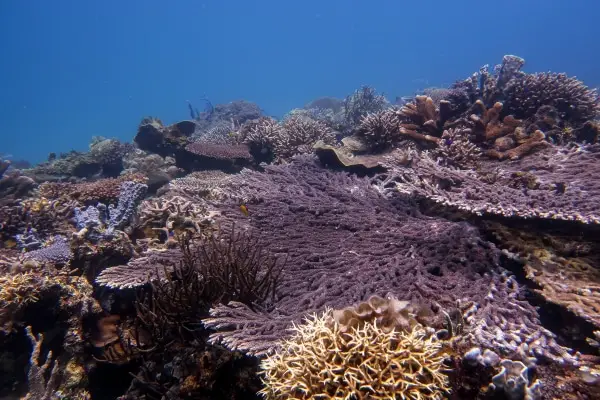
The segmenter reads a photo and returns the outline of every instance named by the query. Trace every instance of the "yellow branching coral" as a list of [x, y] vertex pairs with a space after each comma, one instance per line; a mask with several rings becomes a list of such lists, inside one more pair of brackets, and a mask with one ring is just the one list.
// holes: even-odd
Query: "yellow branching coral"
[[440, 399], [449, 391], [449, 381], [443, 370], [444, 353], [440, 342], [427, 336], [421, 326], [413, 326], [409, 331], [381, 329], [376, 322], [366, 322], [343, 332], [335, 320], [332, 310], [327, 310], [320, 316], [314, 315], [303, 324], [293, 326], [293, 336], [281, 345], [283, 350], [267, 357], [261, 364], [264, 388], [260, 393], [267, 399], [407, 399], [415, 400]]

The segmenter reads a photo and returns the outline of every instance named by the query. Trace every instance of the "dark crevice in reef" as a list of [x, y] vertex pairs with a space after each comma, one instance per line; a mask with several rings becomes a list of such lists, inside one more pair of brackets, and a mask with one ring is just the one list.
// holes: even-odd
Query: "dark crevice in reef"
[[[558, 305], [549, 302], [533, 290], [542, 289], [538, 284], [527, 278], [521, 262], [503, 254], [501, 258], [501, 265], [513, 274], [520, 286], [524, 288], [523, 298], [537, 308], [542, 326], [556, 335], [556, 340], [560, 345], [568, 347], [585, 354], [596, 354], [597, 350], [591, 346], [586, 341], [586, 337], [594, 337], [594, 325], [564, 308]], [[492, 237], [486, 237], [487, 240], [494, 242]]]
[[[518, 282], [524, 289], [524, 299], [537, 308], [542, 326], [556, 335], [556, 339], [559, 344], [571, 348], [584, 354], [597, 354], [597, 350], [587, 342], [585, 338], [594, 337], [595, 325], [561, 306], [548, 301], [540, 294], [533, 291], [543, 289], [537, 283], [527, 278], [521, 262], [503, 253], [501, 260], [501, 265], [513, 274]], [[451, 207], [444, 207], [427, 200], [419, 200], [420, 210], [423, 214], [434, 217], [439, 217], [455, 221], [465, 221], [479, 227], [484, 239], [500, 247], [501, 243], [485, 225], [490, 222], [497, 222], [506, 227], [528, 232], [541, 232], [572, 237], [576, 239], [600, 237], [600, 226], [557, 220], [540, 220], [524, 221], [520, 219], [489, 215], [484, 217], [477, 217]]]
[[124, 394], [128, 389], [135, 374], [139, 369], [139, 363], [134, 362], [122, 365], [111, 364], [111, 363], [98, 362], [88, 375], [89, 384], [88, 389], [93, 400], [113, 400]]

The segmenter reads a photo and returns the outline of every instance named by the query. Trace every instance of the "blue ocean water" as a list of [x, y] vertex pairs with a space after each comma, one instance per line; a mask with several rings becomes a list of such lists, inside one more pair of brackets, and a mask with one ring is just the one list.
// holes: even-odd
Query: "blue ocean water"
[[482, 65], [500, 63], [504, 54], [515, 54], [526, 59], [525, 71], [568, 72], [591, 86], [600, 85], [600, 53], [597, 48], [600, 3], [589, 0], [574, 1], [506, 0], [501, 2], [457, 1], [402, 2], [397, 0], [305, 0], [300, 2], [267, 0], [245, 1], [236, 0], [118, 1], [34, 0], [0, 2], [0, 152], [39, 163], [51, 152], [86, 149], [92, 136], [98, 135], [131, 141], [141, 118], [151, 114], [169, 123], [189, 117], [186, 100], [201, 106], [204, 95], [215, 104], [240, 99], [256, 102], [270, 115], [279, 116], [320, 96], [343, 97], [365, 83], [388, 95], [392, 99], [432, 86], [443, 86], [470, 75]]

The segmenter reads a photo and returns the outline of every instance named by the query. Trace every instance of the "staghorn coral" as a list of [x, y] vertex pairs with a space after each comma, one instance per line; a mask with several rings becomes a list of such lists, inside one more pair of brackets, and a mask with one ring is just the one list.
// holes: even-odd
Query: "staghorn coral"
[[596, 117], [600, 111], [600, 102], [597, 91], [589, 88], [580, 81], [563, 73], [536, 73], [534, 74], [526, 74], [510, 81], [503, 93], [506, 110], [506, 114], [511, 114], [518, 118], [528, 118], [536, 114], [541, 106], [551, 106], [555, 108], [561, 118], [576, 125]]
[[357, 136], [360, 138], [375, 152], [387, 149], [397, 143], [403, 137], [400, 133], [400, 120], [398, 114], [398, 110], [392, 109], [388, 109], [374, 113], [369, 113], [361, 119], [360, 124], [357, 129]]
[[212, 341], [221, 341], [228, 347], [262, 355], [274, 350], [278, 341], [286, 336], [285, 329], [298, 322], [307, 313], [320, 312], [327, 306], [339, 308], [364, 300], [371, 296], [392, 294], [398, 298], [432, 307], [455, 308], [459, 302], [465, 318], [465, 336], [487, 348], [495, 348], [504, 353], [530, 356], [543, 354], [552, 359], [569, 359], [569, 355], [554, 342], [553, 334], [541, 327], [535, 308], [519, 298], [519, 288], [515, 280], [497, 265], [497, 251], [481, 240], [471, 225], [420, 216], [409, 199], [397, 196], [385, 199], [367, 180], [321, 170], [311, 159], [299, 158], [292, 165], [267, 167], [265, 174], [245, 171], [231, 183], [232, 202], [242, 199], [248, 202], [249, 217], [245, 218], [228, 203], [222, 205], [220, 223], [225, 224], [229, 221], [258, 230], [269, 238], [266, 249], [274, 254], [287, 254], [288, 261], [282, 273], [272, 310], [252, 310], [239, 303], [213, 307], [210, 318], [203, 323], [217, 331], [210, 337]]
[[448, 378], [443, 374], [445, 356], [441, 344], [426, 335], [422, 329], [414, 328], [407, 331], [399, 330], [383, 330], [375, 323], [369, 321], [359, 328], [355, 327], [342, 331], [339, 324], [329, 322], [332, 317], [332, 310], [326, 310], [321, 316], [314, 315], [301, 324], [293, 326], [291, 337], [281, 344], [282, 351], [267, 357], [262, 363], [265, 387], [261, 392], [266, 399], [353, 398], [388, 399], [393, 398], [416, 399], [442, 399], [449, 389]]
[[380, 111], [388, 107], [389, 103], [384, 95], [377, 94], [376, 90], [368, 86], [363, 86], [345, 98], [342, 104], [344, 115], [345, 125], [352, 126], [359, 124], [361, 119], [368, 114]]
[[[406, 155], [400, 151], [389, 157], [382, 164], [389, 168], [389, 172], [381, 176], [380, 189], [387, 193], [396, 190], [474, 214], [488, 213], [508, 217], [554, 219], [577, 221], [596, 224], [600, 222], [600, 212], [597, 200], [600, 196], [600, 188], [597, 178], [600, 155], [600, 146], [594, 145], [571, 148], [554, 147], [549, 144], [546, 149], [537, 152], [524, 159], [520, 159], [499, 165], [494, 162], [481, 162], [478, 171], [459, 171], [440, 165], [426, 155], [412, 152], [409, 165], [405, 163]], [[528, 175], [530, 181], [540, 183], [532, 186], [515, 185], [515, 177]]]
[[256, 161], [272, 162], [274, 158], [274, 148], [276, 139], [282, 135], [282, 127], [275, 119], [268, 117], [263, 117], [259, 119], [248, 121], [240, 127], [237, 133], [239, 140], [249, 146], [251, 153]]
[[328, 144], [332, 144], [335, 140], [333, 132], [328, 126], [321, 122], [304, 117], [294, 116], [285, 120], [281, 125], [282, 129], [279, 135], [274, 138], [273, 145], [274, 153], [279, 161], [284, 161], [288, 160], [293, 156], [297, 154], [308, 153], [312, 152], [312, 147], [316, 142], [321, 141]]

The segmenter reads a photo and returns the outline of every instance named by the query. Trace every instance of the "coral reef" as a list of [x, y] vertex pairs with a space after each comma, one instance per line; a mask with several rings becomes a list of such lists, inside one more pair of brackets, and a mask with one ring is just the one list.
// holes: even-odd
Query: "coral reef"
[[189, 104], [191, 119], [168, 125], [153, 117], [143, 118], [132, 143], [94, 136], [87, 152], [50, 153], [47, 161], [34, 167], [0, 158], [0, 397], [92, 399], [326, 398], [489, 399], [591, 399], [600, 397], [599, 232], [600, 101], [596, 91], [562, 72], [525, 73], [525, 60], [509, 54], [494, 68], [485, 67], [448, 88], [428, 87], [414, 97], [397, 98], [397, 106], [366, 85], [344, 99], [320, 98], [277, 119], [266, 117], [257, 105], [243, 100], [214, 106], [207, 98], [202, 112]]
[[77, 235], [78, 238], [86, 237], [96, 241], [102, 238], [108, 238], [113, 236], [116, 231], [120, 231], [129, 223], [136, 212], [136, 209], [146, 192], [147, 185], [132, 181], [126, 181], [121, 184], [119, 193], [118, 202], [116, 208], [112, 203], [108, 207], [100, 202], [97, 206], [88, 206], [86, 209], [74, 208], [74, 217], [75, 225], [78, 230]]
[[232, 196], [247, 201], [250, 218], [245, 218], [228, 205], [222, 208], [221, 224], [232, 218], [241, 227], [248, 226], [270, 237], [267, 249], [275, 254], [288, 254], [288, 261], [282, 273], [273, 310], [256, 311], [238, 303], [215, 306], [205, 324], [218, 330], [212, 337], [213, 341], [221, 341], [229, 347], [259, 354], [267, 353], [276, 349], [274, 343], [286, 336], [285, 329], [301, 320], [306, 313], [320, 312], [326, 307], [342, 308], [376, 294], [384, 296], [389, 292], [402, 300], [423, 303], [429, 307], [462, 308], [468, 325], [466, 332], [475, 343], [523, 358], [539, 355], [558, 360], [571, 358], [554, 340], [552, 334], [541, 326], [536, 311], [527, 302], [520, 299], [518, 284], [497, 265], [497, 251], [487, 245], [469, 225], [420, 216], [406, 198], [385, 199], [365, 180], [322, 170], [310, 160], [300, 159], [288, 166], [268, 166], [266, 173], [244, 172], [231, 185]]

